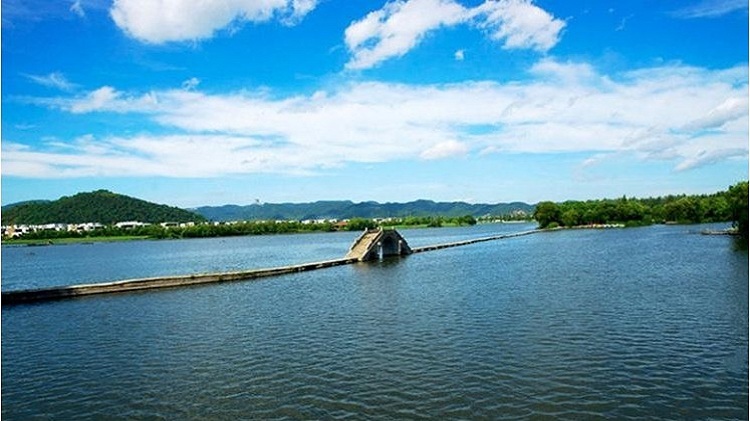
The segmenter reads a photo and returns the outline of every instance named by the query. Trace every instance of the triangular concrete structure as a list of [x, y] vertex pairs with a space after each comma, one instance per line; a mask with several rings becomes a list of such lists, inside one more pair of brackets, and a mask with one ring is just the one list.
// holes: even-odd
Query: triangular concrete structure
[[355, 258], [361, 261], [376, 260], [385, 257], [407, 255], [413, 253], [405, 239], [394, 229], [389, 229], [377, 228], [379, 229], [366, 230], [352, 245], [345, 258]]

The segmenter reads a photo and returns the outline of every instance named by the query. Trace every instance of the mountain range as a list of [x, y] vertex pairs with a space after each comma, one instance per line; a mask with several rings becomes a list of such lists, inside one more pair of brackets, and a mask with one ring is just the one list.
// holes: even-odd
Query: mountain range
[[498, 216], [522, 213], [531, 214], [535, 206], [521, 202], [490, 204], [471, 204], [463, 202], [436, 202], [428, 200], [420, 200], [404, 203], [391, 203], [339, 201], [318, 201], [310, 203], [293, 203], [210, 206], [185, 209], [154, 203], [104, 190], [82, 193], [52, 201], [38, 200], [10, 204], [2, 207], [2, 224], [36, 224], [97, 222], [106, 224], [133, 220], [143, 222], [181, 222], [253, 220], [295, 220], [334, 219], [439, 216], [454, 217], [469, 215], [479, 217], [487, 215]]
[[436, 202], [428, 200], [418, 200], [405, 203], [389, 203], [367, 202], [355, 203], [351, 201], [320, 201], [309, 203], [287, 203], [275, 204], [271, 203], [240, 206], [236, 205], [214, 206], [207, 206], [189, 209], [211, 220], [218, 221], [243, 220], [304, 220], [327, 219], [376, 218], [416, 216], [414, 217], [429, 216], [456, 217], [467, 215], [478, 217], [488, 215], [499, 216], [522, 212], [531, 215], [535, 206], [520, 202], [493, 204], [471, 204], [463, 202]]

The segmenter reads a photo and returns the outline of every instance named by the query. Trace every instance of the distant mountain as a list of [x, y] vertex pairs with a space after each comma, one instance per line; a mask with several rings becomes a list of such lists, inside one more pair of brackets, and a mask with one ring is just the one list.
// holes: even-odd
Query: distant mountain
[[35, 201], [11, 204], [2, 207], [2, 221], [3, 225], [14, 224], [80, 223], [95, 222], [106, 224], [125, 221], [135, 221], [155, 223], [168, 221], [175, 222], [204, 221], [204, 217], [189, 211], [175, 207], [153, 203], [104, 190], [99, 190], [93, 192], [81, 193], [68, 197], [63, 197], [54, 201]]
[[243, 206], [235, 205], [197, 207], [191, 210], [212, 221], [253, 220], [291, 220], [324, 219], [376, 218], [418, 216], [435, 216], [454, 217], [468, 215], [479, 217], [486, 215], [501, 216], [521, 211], [531, 215], [535, 206], [520, 202], [493, 204], [470, 204], [463, 202], [436, 202], [428, 200], [419, 200], [406, 203], [387, 203], [369, 202], [355, 203], [351, 201], [319, 201], [311, 203], [303, 203], [259, 204]]
[[463, 202], [436, 202], [428, 200], [420, 200], [404, 203], [391, 203], [339, 201], [319, 201], [311, 203], [294, 203], [211, 206], [207, 206], [186, 210], [171, 206], [153, 203], [104, 190], [93, 191], [51, 201], [28, 201], [2, 206], [2, 221], [3, 225], [14, 224], [77, 223], [97, 222], [106, 224], [125, 221], [135, 221], [156, 223], [169, 221], [180, 222], [212, 220], [217, 221], [252, 220], [287, 220], [332, 219], [439, 216], [454, 217], [469, 215], [479, 217], [487, 215], [498, 216], [519, 212], [532, 213], [535, 206], [520, 202], [493, 204], [470, 204]]

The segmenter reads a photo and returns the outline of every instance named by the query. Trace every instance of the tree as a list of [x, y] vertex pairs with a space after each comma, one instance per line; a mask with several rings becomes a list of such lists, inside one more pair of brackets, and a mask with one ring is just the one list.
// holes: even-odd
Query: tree
[[545, 228], [549, 226], [552, 222], [560, 223], [561, 213], [559, 206], [555, 203], [550, 201], [544, 201], [546, 202], [541, 202], [537, 205], [533, 215], [533, 217], [539, 224], [539, 228]]
[[476, 225], [477, 221], [475, 217], [471, 215], [465, 215], [454, 219], [458, 225], [467, 225], [471, 226]]
[[747, 243], [748, 239], [748, 209], [749, 205], [748, 196], [748, 182], [744, 181], [730, 187], [727, 196], [733, 225], [737, 230], [741, 240]]
[[347, 227], [347, 231], [361, 231], [365, 229], [369, 229], [377, 227], [377, 223], [370, 219], [360, 218], [353, 218], [348, 221]]
[[728, 192], [725, 194], [717, 194], [707, 197], [702, 200], [701, 208], [705, 210], [703, 217], [703, 220], [710, 222], [718, 222], [731, 220], [731, 214], [727, 198]]
[[701, 222], [701, 218], [704, 212], [701, 209], [700, 202], [696, 197], [686, 196], [670, 202], [666, 203], [664, 207], [665, 218], [669, 221], [672, 221], [684, 223], [696, 223]]
[[563, 225], [570, 227], [580, 225], [580, 215], [576, 209], [568, 209], [562, 213], [561, 218]]

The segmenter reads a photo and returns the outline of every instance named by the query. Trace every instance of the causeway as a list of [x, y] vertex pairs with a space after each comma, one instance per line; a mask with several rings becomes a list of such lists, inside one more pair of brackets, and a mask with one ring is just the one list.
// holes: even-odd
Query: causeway
[[9, 305], [56, 300], [91, 295], [167, 288], [257, 279], [351, 264], [393, 256], [403, 256], [413, 253], [417, 253], [533, 234], [544, 230], [532, 230], [515, 233], [498, 235], [440, 244], [410, 248], [404, 238], [394, 230], [376, 230], [366, 230], [352, 245], [345, 258], [271, 268], [240, 271], [170, 276], [142, 278], [108, 282], [2, 292], [2, 306]]

